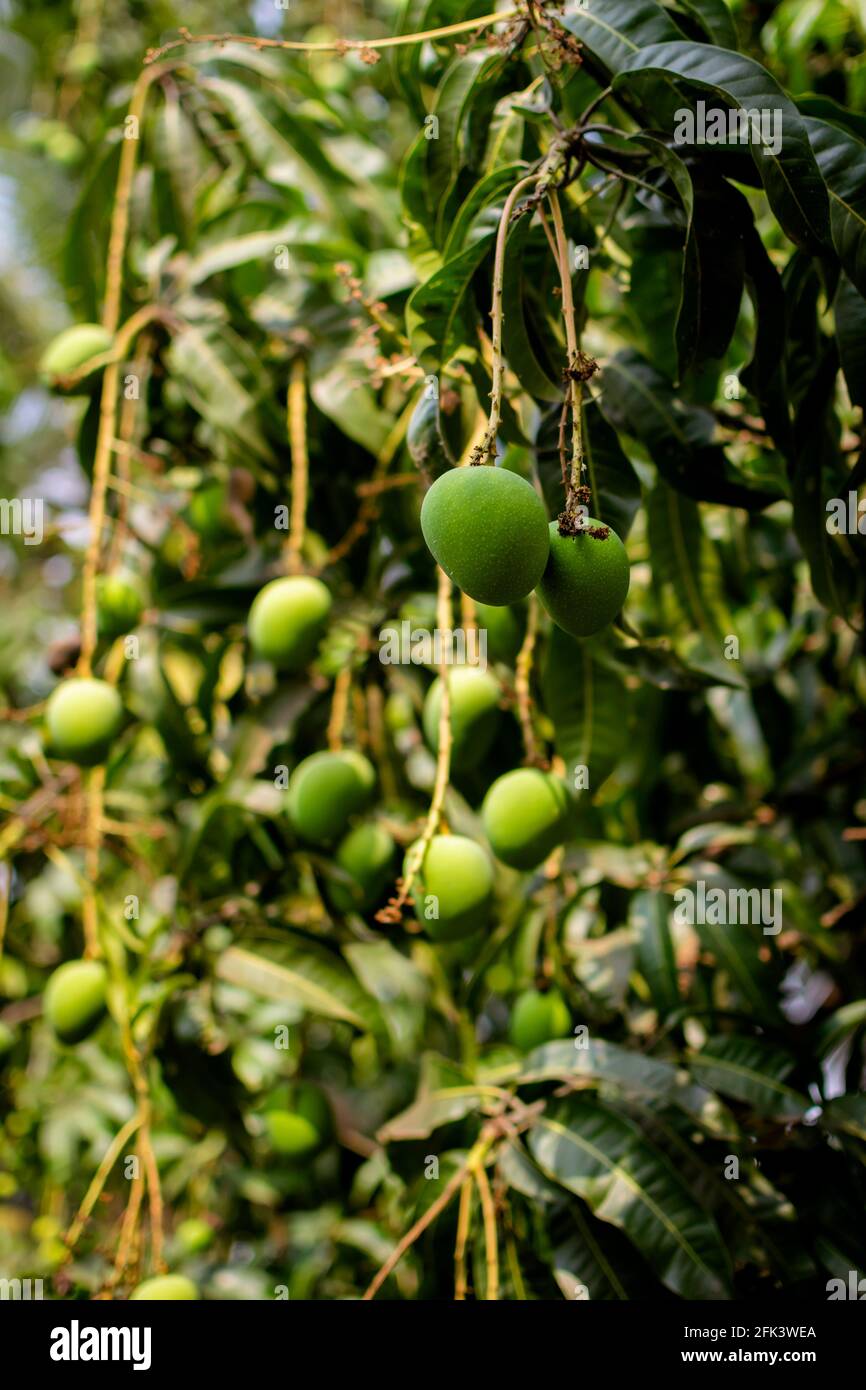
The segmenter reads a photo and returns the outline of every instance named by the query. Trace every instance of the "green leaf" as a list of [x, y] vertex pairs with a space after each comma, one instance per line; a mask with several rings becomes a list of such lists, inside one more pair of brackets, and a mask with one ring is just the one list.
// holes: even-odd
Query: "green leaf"
[[750, 1105], [761, 1114], [784, 1120], [802, 1119], [810, 1103], [783, 1082], [793, 1069], [794, 1061], [787, 1053], [761, 1040], [732, 1035], [710, 1038], [700, 1051], [689, 1054], [690, 1069], [700, 1083], [727, 1096]]
[[719, 683], [737, 686], [744, 682], [735, 662], [724, 659], [724, 637], [733, 631], [724, 604], [718, 554], [704, 532], [699, 509], [695, 503], [661, 481], [647, 494], [647, 521], [654, 586], [659, 594], [666, 629], [675, 639], [677, 649], [690, 666], [714, 675]]
[[686, 1299], [728, 1298], [730, 1277], [727, 1258], [715, 1221], [703, 1211], [669, 1161], [646, 1141], [638, 1127], [602, 1105], [583, 1100], [566, 1102], [554, 1117], [542, 1116], [530, 1133], [529, 1148], [543, 1172], [586, 1201], [595, 1216], [622, 1229], [667, 1287]]
[[411, 416], [407, 430], [406, 442], [409, 453], [415, 465], [433, 480], [453, 464], [441, 427], [439, 385], [436, 376], [431, 376], [425, 384]]
[[806, 118], [805, 125], [817, 163], [829, 191], [832, 240], [845, 272], [861, 294], [866, 295], [866, 146], [851, 133], [813, 118]]
[[587, 5], [578, 0], [567, 0], [561, 21], [565, 28], [583, 42], [590, 53], [609, 74], [617, 74], [628, 67], [642, 48], [681, 38], [681, 32], [667, 11], [653, 0], [605, 0], [604, 4]]
[[[561, 401], [563, 390], [562, 382], [550, 354], [546, 353], [540, 324], [536, 321], [533, 332], [530, 318], [531, 302], [528, 285], [543, 272], [534, 249], [528, 245], [532, 229], [530, 216], [523, 216], [510, 231], [506, 245], [506, 258], [503, 288], [503, 342], [504, 354], [509, 366], [519, 380], [522, 389], [536, 400]], [[550, 266], [549, 251], [545, 240], [542, 266]]]
[[631, 84], [644, 73], [676, 78], [707, 91], [741, 111], [782, 112], [782, 137], [779, 150], [773, 149], [774, 139], [759, 138], [751, 130], [755, 163], [774, 211], [790, 239], [797, 245], [818, 251], [829, 242], [830, 228], [827, 195], [811, 146], [806, 125], [793, 103], [766, 70], [753, 59], [703, 44], [677, 41], [652, 44], [638, 52], [614, 80], [614, 87]]
[[744, 282], [743, 231], [751, 222], [750, 210], [743, 196], [721, 179], [691, 169], [673, 149], [651, 136], [639, 135], [635, 140], [651, 151], [669, 177], [683, 206], [686, 222], [681, 292], [676, 325], [677, 354], [680, 380], [693, 367], [724, 356], [736, 328]]
[[866, 1097], [861, 1094], [851, 1094], [832, 1099], [823, 1106], [820, 1122], [822, 1126], [834, 1133], [848, 1134], [862, 1141], [866, 1141]]
[[311, 372], [311, 395], [319, 410], [335, 422], [343, 433], [374, 455], [381, 449], [393, 426], [393, 420], [379, 405], [375, 393], [350, 360], [344, 357], [337, 357], [326, 367], [317, 365]]
[[602, 377], [601, 404], [605, 415], [617, 431], [625, 432], [645, 445], [664, 480], [679, 492], [690, 498], [760, 511], [776, 498], [775, 494], [751, 488], [739, 477], [728, 462], [721, 446], [714, 442], [715, 422], [710, 412], [701, 407], [687, 404], [678, 397], [669, 381], [634, 349], [623, 349], [605, 364]]
[[542, 673], [543, 708], [556, 726], [556, 751], [565, 761], [569, 783], [577, 767], [588, 768], [591, 795], [595, 796], [626, 751], [630, 737], [628, 724], [630, 705], [629, 696], [621, 676], [593, 659], [592, 641], [578, 641], [553, 624]]
[[268, 999], [295, 1002], [311, 1013], [349, 1023], [361, 1029], [368, 1027], [369, 1023], [356, 1008], [360, 990], [344, 965], [329, 953], [319, 953], [302, 946], [293, 952], [288, 963], [278, 962], [239, 947], [229, 947], [218, 956], [214, 970], [218, 978]]
[[645, 891], [635, 894], [629, 906], [629, 924], [637, 937], [638, 967], [648, 983], [653, 1001], [662, 1019], [682, 1006], [682, 1001], [678, 981], [678, 973], [674, 945], [670, 930], [671, 898], [665, 893]]
[[259, 426], [260, 407], [255, 397], [243, 383], [246, 373], [245, 366], [230, 338], [219, 330], [187, 326], [174, 335], [166, 356], [171, 372], [195, 408], [210, 424], [264, 461], [272, 463], [274, 455]]
[[436, 271], [413, 291], [406, 306], [406, 323], [412, 349], [425, 371], [435, 373], [441, 370], [471, 336], [464, 307], [464, 299], [471, 279], [484, 257], [495, 234], [492, 230], [466, 248]]
[[697, 20], [710, 40], [718, 46], [736, 51], [739, 46], [735, 21], [725, 0], [679, 0], [680, 7]]
[[834, 314], [837, 339], [842, 369], [852, 403], [866, 410], [866, 300], [855, 288], [844, 272], [840, 277], [834, 307]]
[[742, 383], [754, 394], [775, 443], [786, 457], [790, 457], [793, 446], [786, 356], [779, 349], [779, 343], [785, 341], [787, 325], [787, 307], [783, 282], [765, 247], [753, 222], [744, 231], [744, 267], [746, 287], [753, 304], [756, 320], [755, 344], [752, 358], [741, 374]]
[[819, 1055], [823, 1057], [837, 1048], [850, 1037], [858, 1032], [860, 1028], [866, 1026], [866, 1000], [856, 1000], [837, 1009], [829, 1017], [822, 1021], [819, 1031], [817, 1047]]

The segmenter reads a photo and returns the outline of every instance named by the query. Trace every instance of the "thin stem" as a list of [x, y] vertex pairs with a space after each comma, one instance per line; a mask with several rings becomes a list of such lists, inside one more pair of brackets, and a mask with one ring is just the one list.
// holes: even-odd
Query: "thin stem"
[[482, 1161], [478, 1160], [472, 1170], [478, 1190], [482, 1209], [486, 1257], [486, 1301], [498, 1301], [499, 1279], [498, 1249], [496, 1229], [495, 1209], [488, 1178]]
[[258, 49], [269, 48], [301, 52], [334, 52], [341, 54], [351, 51], [366, 51], [417, 44], [481, 29], [519, 17], [516, 9], [491, 14], [422, 32], [376, 39], [358, 40], [336, 40], [325, 42], [303, 42], [228, 33], [195, 35], [186, 30], [180, 30], [181, 37], [146, 53], [145, 64], [151, 64], [159, 60], [169, 51], [189, 45], [203, 43], [238, 43], [251, 45]]
[[379, 1270], [363, 1295], [363, 1301], [370, 1301], [407, 1251], [448, 1205], [461, 1187], [466, 1177], [473, 1172], [486, 1155], [495, 1137], [494, 1132], [484, 1132], [472, 1148], [466, 1160], [451, 1177], [442, 1192], [404, 1235]]
[[299, 573], [302, 568], [302, 554], [305, 536], [309, 466], [306, 417], [307, 413], [306, 363], [302, 356], [298, 356], [292, 363], [287, 401], [287, 419], [292, 463], [291, 474], [291, 510], [290, 529], [286, 552], [286, 568], [289, 575]]
[[582, 383], [575, 374], [580, 360], [580, 354], [573, 297], [566, 235], [560, 203], [555, 188], [548, 193], [557, 246], [562, 293], [563, 312], [569, 369], [569, 392], [572, 414], [572, 450], [569, 493], [566, 505], [567, 512], [576, 506], [576, 492], [580, 485], [585, 464], [582, 425]]
[[102, 837], [103, 803], [106, 770], [103, 764], [90, 770], [87, 780], [86, 795], [85, 864], [86, 889], [82, 906], [82, 923], [85, 942], [84, 956], [88, 959], [97, 959], [101, 953], [98, 929], [98, 901], [99, 863]]
[[455, 1271], [455, 1301], [465, 1301], [467, 1289], [466, 1249], [470, 1226], [472, 1198], [472, 1180], [466, 1176], [461, 1187], [454, 1255]]
[[526, 764], [532, 766], [543, 766], [546, 760], [540, 755], [532, 719], [531, 676], [533, 657], [537, 634], [538, 612], [538, 604], [535, 593], [529, 595], [526, 633], [516, 662], [515, 677], [515, 688], [518, 716], [523, 738]]
[[326, 736], [327, 748], [333, 752], [341, 751], [343, 744], [343, 731], [345, 727], [352, 677], [352, 665], [345, 665], [338, 673], [335, 679], [330, 713]]
[[494, 456], [497, 436], [501, 418], [504, 373], [502, 352], [503, 300], [504, 269], [508, 229], [516, 202], [523, 191], [536, 183], [544, 175], [539, 171], [521, 180], [512, 188], [504, 205], [499, 224], [496, 243], [493, 278], [492, 319], [492, 372], [491, 409], [485, 434], [472, 462], [486, 462]]
[[[446, 792], [449, 785], [452, 741], [450, 690], [448, 680], [449, 669], [446, 646], [443, 640], [439, 673], [441, 697], [439, 718], [436, 772], [431, 800], [423, 832], [407, 857], [406, 870], [395, 897], [377, 914], [377, 921], [393, 924], [400, 921], [402, 909], [408, 901], [415, 881], [423, 865], [427, 850], [439, 827]], [[450, 632], [452, 623], [451, 580], [443, 570], [438, 568], [437, 623], [440, 633]]]
[[70, 1251], [74, 1248], [104, 1187], [106, 1181], [123, 1148], [139, 1127], [142, 1119], [137, 1111], [122, 1127], [111, 1142], [102, 1160], [65, 1238], [65, 1243]]

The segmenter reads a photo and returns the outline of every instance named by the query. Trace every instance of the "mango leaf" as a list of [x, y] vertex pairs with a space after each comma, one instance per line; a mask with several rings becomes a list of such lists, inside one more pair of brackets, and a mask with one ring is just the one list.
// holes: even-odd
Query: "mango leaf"
[[553, 1117], [542, 1116], [530, 1133], [529, 1149], [544, 1173], [585, 1200], [598, 1220], [607, 1221], [623, 1230], [666, 1286], [685, 1299], [728, 1298], [730, 1273], [726, 1253], [714, 1220], [697, 1203], [685, 1183], [665, 1157], [645, 1140], [638, 1127], [602, 1105], [584, 1100], [567, 1101]]
[[259, 404], [243, 383], [245, 368], [230, 339], [220, 332], [188, 325], [174, 336], [166, 355], [172, 374], [194, 407], [210, 424], [264, 461], [273, 463], [274, 455], [259, 426]]
[[849, 1038], [866, 1025], [866, 1000], [857, 1000], [838, 1009], [821, 1023], [818, 1036], [818, 1053], [822, 1057], [833, 1051]]
[[721, 446], [714, 442], [715, 420], [705, 408], [687, 404], [678, 398], [670, 382], [635, 349], [623, 349], [606, 363], [601, 380], [601, 399], [603, 412], [616, 430], [630, 435], [644, 444], [665, 481], [687, 497], [755, 510], [761, 510], [776, 499], [776, 495], [747, 485], [729, 464]]
[[438, 121], [437, 139], [428, 141], [427, 174], [430, 185], [428, 197], [432, 206], [437, 209], [436, 240], [441, 247], [447, 239], [449, 223], [445, 215], [449, 189], [456, 178], [460, 164], [460, 141], [464, 123], [471, 106], [484, 86], [505, 62], [503, 54], [477, 49], [453, 60], [439, 84], [433, 113]]
[[761, 1114], [785, 1120], [801, 1119], [810, 1103], [783, 1082], [794, 1067], [794, 1060], [787, 1053], [759, 1039], [731, 1035], [710, 1038], [700, 1051], [689, 1054], [689, 1067], [700, 1083], [727, 1096], [750, 1105]]
[[381, 449], [393, 426], [393, 419], [379, 406], [376, 395], [359, 369], [353, 370], [352, 364], [347, 358], [336, 358], [328, 367], [311, 371], [311, 395], [319, 410], [335, 422], [343, 433], [374, 455]]
[[[497, 229], [501, 210], [501, 205], [510, 190], [526, 172], [526, 164], [518, 162], [513, 162], [499, 167], [476, 183], [462, 205], [452, 224], [443, 251], [443, 261], [447, 261], [459, 253], [470, 240], [474, 241], [479, 235]], [[485, 222], [479, 221], [487, 209], [491, 214]]]
[[[710, 953], [718, 970], [724, 971], [735, 996], [741, 1004], [752, 1010], [759, 1019], [772, 1021], [778, 1018], [778, 1007], [770, 988], [766, 966], [762, 960], [756, 940], [744, 925], [737, 923], [702, 922], [696, 924], [703, 948]], [[731, 876], [716, 875], [713, 886], [723, 880], [727, 886]]]
[[[537, 322], [533, 333], [529, 328], [530, 298], [527, 287], [539, 273], [537, 259], [528, 243], [532, 230], [530, 216], [525, 216], [513, 226], [507, 238], [505, 272], [503, 288], [503, 348], [509, 366], [520, 382], [521, 388], [536, 400], [561, 401], [563, 390], [562, 382], [555, 365], [555, 359], [545, 353], [541, 326]], [[544, 264], [550, 264], [549, 250], [544, 242]]]
[[574, 639], [554, 625], [551, 630], [542, 676], [543, 706], [556, 727], [556, 748], [566, 765], [569, 784], [578, 766], [588, 768], [591, 794], [595, 795], [626, 751], [630, 737], [628, 723], [630, 704], [629, 694], [621, 677], [594, 659], [591, 642]]
[[494, 1085], [476, 1084], [468, 1080], [465, 1071], [458, 1064], [432, 1051], [422, 1054], [418, 1090], [415, 1101], [405, 1110], [393, 1117], [379, 1130], [377, 1137], [380, 1143], [427, 1138], [435, 1129], [465, 1117], [480, 1110], [502, 1095], [500, 1089]]
[[432, 376], [425, 385], [411, 416], [407, 430], [406, 442], [409, 453], [416, 466], [433, 480], [454, 463], [447, 446], [441, 427], [440, 404], [438, 380]]
[[464, 309], [464, 298], [472, 277], [487, 252], [495, 234], [493, 229], [466, 247], [414, 290], [406, 305], [406, 323], [412, 349], [425, 371], [437, 373], [454, 355], [471, 335]]
[[721, 572], [717, 553], [704, 533], [697, 505], [660, 481], [647, 495], [648, 532], [654, 585], [658, 591], [667, 631], [674, 636], [677, 649], [689, 666], [712, 675], [722, 684], [741, 686], [744, 680], [737, 669], [737, 663], [724, 659], [724, 637], [732, 631], [722, 596]]
[[752, 222], [749, 207], [742, 195], [718, 177], [701, 174], [698, 168], [691, 169], [671, 147], [654, 137], [641, 134], [634, 139], [650, 151], [666, 172], [681, 202], [686, 221], [680, 301], [676, 320], [676, 344], [680, 379], [695, 365], [724, 356], [736, 328], [744, 282], [743, 231]]
[[829, 210], [826, 190], [811, 147], [807, 128], [797, 109], [769, 73], [753, 59], [703, 44], [677, 41], [653, 44], [640, 50], [614, 80], [614, 87], [630, 84], [645, 73], [679, 79], [714, 94], [718, 99], [742, 111], [782, 112], [782, 134], [778, 149], [772, 134], [750, 130], [755, 162], [770, 202], [784, 230], [795, 244], [818, 252], [830, 242]]
[[681, 38], [681, 32], [668, 12], [653, 0], [605, 0], [604, 4], [585, 5], [581, 0], [567, 0], [561, 20], [564, 27], [582, 42], [596, 61], [607, 73], [615, 75], [628, 67], [642, 48]]
[[839, 363], [838, 347], [834, 340], [825, 339], [812, 380], [797, 410], [794, 429], [795, 451], [791, 466], [791, 482], [795, 532], [808, 562], [812, 586], [818, 600], [833, 611], [844, 612], [853, 599], [853, 574], [847, 565], [837, 538], [828, 532], [826, 501], [847, 493], [847, 479], [839, 448], [839, 431], [833, 407]]
[[639, 969], [647, 981], [654, 1004], [662, 1018], [678, 1009], [682, 1002], [678, 981], [678, 973], [674, 945], [670, 930], [671, 898], [665, 893], [645, 891], [634, 895], [629, 906], [629, 924], [636, 936]]
[[855, 288], [844, 272], [840, 278], [834, 305], [834, 315], [841, 365], [852, 403], [866, 410], [866, 300]]
[[861, 294], [866, 295], [866, 146], [852, 134], [835, 126], [809, 117], [804, 122], [818, 166], [829, 191], [832, 240], [845, 272]]
[[787, 326], [787, 306], [783, 282], [765, 247], [755, 226], [752, 222], [744, 230], [744, 270], [746, 287], [753, 304], [756, 321], [755, 345], [752, 358], [740, 375], [742, 382], [757, 400], [765, 421], [777, 446], [786, 457], [790, 457], [793, 446], [789, 392], [787, 382], [787, 364], [785, 354], [779, 351], [779, 343], [785, 341]]
[[861, 1094], [849, 1094], [832, 1099], [824, 1105], [820, 1119], [821, 1126], [833, 1132], [851, 1135], [862, 1141], [866, 1141], [866, 1097]]
[[597, 1038], [588, 1038], [581, 1047], [572, 1039], [552, 1042], [532, 1050], [522, 1062], [495, 1069], [487, 1078], [502, 1083], [532, 1084], [552, 1080], [579, 1078], [626, 1095], [659, 1105], [671, 1105], [681, 1110], [709, 1132], [719, 1137], [736, 1135], [736, 1123], [719, 1100], [703, 1087], [691, 1084], [684, 1070], [665, 1060], [646, 1056], [634, 1050]]
[[276, 961], [239, 947], [229, 947], [217, 957], [214, 968], [218, 978], [268, 999], [295, 1002], [311, 1013], [352, 1024], [360, 1029], [367, 1029], [376, 1018], [359, 987], [342, 962], [327, 951], [314, 951], [306, 944], [288, 952], [288, 960]]
[[710, 40], [720, 47], [737, 51], [739, 46], [735, 21], [725, 0], [679, 0], [680, 7], [697, 20]]

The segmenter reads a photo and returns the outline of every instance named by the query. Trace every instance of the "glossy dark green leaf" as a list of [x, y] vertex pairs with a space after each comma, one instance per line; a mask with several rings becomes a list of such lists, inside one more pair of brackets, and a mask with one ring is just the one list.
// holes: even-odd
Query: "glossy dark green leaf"
[[654, 1005], [662, 1018], [679, 1008], [682, 1002], [679, 986], [675, 949], [670, 929], [670, 917], [673, 905], [668, 894], [652, 891], [645, 891], [634, 895], [629, 906], [629, 923], [636, 935], [639, 968], [648, 984]]
[[736, 51], [739, 46], [736, 25], [732, 14], [725, 0], [679, 0], [679, 6], [698, 21], [710, 40], [720, 47]]
[[826, 190], [811, 147], [806, 126], [797, 109], [766, 70], [753, 59], [708, 45], [677, 41], [654, 44], [640, 50], [614, 80], [615, 84], [629, 84], [645, 73], [677, 79], [713, 93], [719, 99], [742, 111], [781, 113], [781, 136], [778, 149], [772, 134], [767, 138], [762, 131], [760, 142], [752, 129], [754, 159], [771, 204], [786, 233], [795, 243], [817, 251], [828, 244], [830, 227]]
[[845, 272], [861, 294], [866, 294], [866, 145], [852, 134], [828, 123], [807, 117], [805, 124], [819, 168], [829, 190], [830, 215], [833, 243]]
[[840, 280], [834, 305], [834, 316], [841, 364], [852, 403], [866, 409], [866, 300], [843, 273]]
[[794, 1061], [788, 1054], [760, 1039], [731, 1035], [710, 1038], [700, 1050], [691, 1054], [689, 1060], [690, 1070], [700, 1083], [724, 1095], [753, 1107], [758, 1113], [788, 1120], [801, 1119], [810, 1105], [807, 1100], [784, 1082], [793, 1069]]
[[410, 419], [406, 437], [407, 447], [414, 464], [432, 480], [455, 463], [451, 457], [441, 429], [439, 388], [438, 379], [431, 375], [426, 382]]
[[603, 666], [593, 657], [592, 640], [576, 640], [553, 624], [542, 674], [543, 707], [556, 726], [556, 748], [566, 765], [567, 781], [572, 784], [577, 768], [588, 768], [589, 787], [581, 795], [591, 798], [597, 793], [628, 748], [630, 696], [623, 681], [617, 673]]
[[726, 1255], [715, 1221], [700, 1206], [670, 1162], [645, 1139], [640, 1129], [617, 1113], [598, 1104], [582, 1100], [568, 1101], [551, 1117], [543, 1116], [531, 1130], [528, 1147], [543, 1172], [585, 1200], [599, 1221], [608, 1221], [623, 1230], [665, 1285], [681, 1298], [728, 1298], [730, 1274]]
[[687, 404], [679, 398], [670, 382], [634, 349], [624, 349], [606, 363], [600, 378], [601, 405], [605, 415], [616, 430], [630, 435], [644, 444], [665, 481], [688, 498], [760, 510], [775, 498], [772, 493], [751, 488], [738, 478], [720, 445], [714, 442], [715, 420], [705, 408]]

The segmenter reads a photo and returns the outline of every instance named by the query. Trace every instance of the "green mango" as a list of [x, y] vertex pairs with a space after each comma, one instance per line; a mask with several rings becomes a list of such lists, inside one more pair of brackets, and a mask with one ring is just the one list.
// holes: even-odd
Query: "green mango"
[[131, 632], [139, 623], [144, 607], [144, 600], [139, 583], [134, 577], [121, 572], [97, 577], [97, 615], [99, 635], [109, 640]]
[[525, 597], [539, 584], [549, 552], [547, 518], [543, 502], [529, 482], [506, 469], [482, 465], [454, 468], [440, 476], [426, 494], [421, 511], [421, 527], [428, 548], [441, 567], [465, 593], [477, 601], [495, 606], [508, 605]]
[[[412, 889], [416, 916], [435, 941], [454, 941], [471, 935], [487, 924], [494, 881], [492, 863], [482, 847], [467, 837], [456, 835], [435, 835], [430, 843]], [[407, 863], [412, 850], [406, 856]]]
[[68, 375], [78, 370], [92, 359], [106, 353], [112, 347], [113, 336], [99, 324], [85, 323], [71, 326], [55, 337], [42, 354], [38, 369], [41, 375], [47, 380]]
[[117, 690], [106, 682], [95, 678], [72, 677], [58, 685], [49, 698], [46, 710], [46, 723], [51, 752], [60, 757], [88, 766], [104, 761], [123, 721], [123, 706]]
[[276, 579], [266, 584], [254, 600], [249, 613], [248, 628], [251, 646], [256, 656], [271, 661], [282, 670], [297, 671], [308, 665], [315, 653], [326, 627], [332, 601], [329, 591], [318, 579], [306, 576], [294, 576]]
[[296, 767], [290, 779], [287, 794], [287, 809], [293, 828], [300, 837], [312, 844], [323, 845], [333, 843], [343, 835], [351, 818], [364, 809], [373, 795], [376, 779], [375, 770], [364, 756], [351, 749], [337, 752], [323, 751], [309, 756]]
[[353, 911], [364, 914], [379, 902], [392, 878], [396, 844], [390, 833], [379, 822], [371, 821], [356, 826], [342, 839], [335, 853], [335, 864], [351, 877], [351, 883], [335, 881], [328, 885], [328, 894], [335, 908], [342, 913]]
[[514, 1046], [526, 1053], [548, 1042], [570, 1036], [572, 1029], [572, 1018], [561, 992], [554, 988], [544, 992], [534, 989], [525, 991], [518, 996], [513, 1008], [509, 1025], [509, 1037]]
[[476, 607], [476, 617], [479, 630], [486, 633], [486, 655], [488, 660], [513, 666], [522, 646], [526, 630], [527, 616], [524, 604], [500, 607], [479, 603]]
[[493, 851], [498, 859], [513, 868], [521, 870], [535, 869], [564, 838], [570, 802], [566, 788], [558, 778], [535, 768], [520, 768], [504, 774], [491, 785], [482, 804], [482, 822]]
[[266, 1135], [271, 1148], [282, 1156], [300, 1160], [313, 1157], [329, 1140], [333, 1131], [333, 1120], [329, 1104], [324, 1093], [319, 1087], [307, 1082], [295, 1082], [277, 1097], [280, 1103], [269, 1106], [264, 1113]]
[[167, 1274], [148, 1279], [139, 1284], [130, 1295], [130, 1301], [199, 1301], [199, 1291], [194, 1282], [186, 1276], [175, 1274]]
[[[499, 705], [501, 694], [499, 684], [493, 676], [477, 667], [455, 667], [448, 671], [448, 685], [450, 697], [450, 718], [452, 734], [451, 765], [457, 771], [467, 771], [477, 766], [487, 754], [495, 739], [500, 719]], [[423, 707], [422, 722], [426, 741], [435, 754], [439, 746], [439, 723], [442, 697], [441, 678], [437, 677], [428, 690]]]
[[202, 1253], [210, 1248], [216, 1235], [214, 1229], [209, 1223], [198, 1217], [190, 1217], [180, 1222], [175, 1231], [175, 1236], [184, 1253], [188, 1255], [194, 1255]]
[[584, 637], [597, 633], [610, 623], [620, 611], [629, 589], [630, 569], [627, 551], [618, 535], [608, 527], [606, 539], [589, 535], [586, 528], [601, 528], [603, 523], [588, 517], [583, 532], [575, 536], [561, 536], [556, 521], [550, 524], [550, 550], [547, 565], [537, 591], [542, 604], [555, 623], [573, 636]]
[[60, 1042], [74, 1044], [90, 1036], [101, 1022], [107, 1007], [107, 974], [104, 966], [99, 962], [91, 960], [78, 960], [65, 963], [57, 968], [48, 981], [43, 998], [43, 1012], [45, 1017]]

